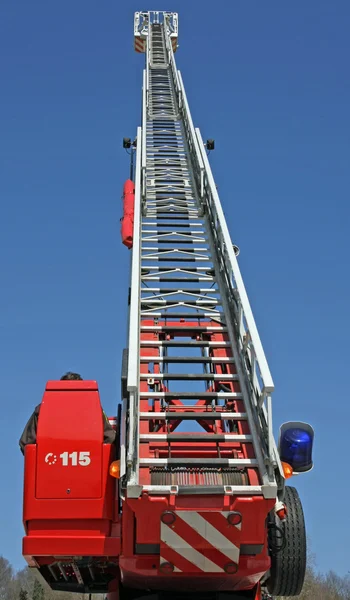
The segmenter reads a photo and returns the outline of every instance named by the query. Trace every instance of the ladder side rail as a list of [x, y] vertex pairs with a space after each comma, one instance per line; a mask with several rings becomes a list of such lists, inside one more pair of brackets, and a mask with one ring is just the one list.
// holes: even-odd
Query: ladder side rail
[[[195, 177], [198, 191], [201, 201], [204, 193], [204, 165], [201, 154], [190, 111], [186, 94], [180, 70], [178, 72], [182, 101], [182, 115], [183, 123], [186, 135], [186, 140], [193, 159], [192, 162], [192, 167]], [[174, 56], [173, 59], [175, 63]]]
[[182, 86], [181, 88], [179, 73], [176, 67], [175, 59], [171, 41], [170, 35], [165, 32], [166, 48], [167, 48], [169, 64], [171, 68], [176, 94], [177, 99], [178, 107], [181, 111], [182, 105]]
[[273, 497], [277, 494], [277, 489], [268, 447], [268, 433], [264, 431], [255, 405], [252, 401], [252, 397], [250, 382], [246, 375], [245, 369], [241, 359], [242, 355], [239, 346], [237, 335], [237, 329], [232, 309], [232, 299], [230, 295], [227, 291], [229, 287], [225, 276], [226, 274], [223, 264], [222, 258], [218, 249], [219, 242], [216, 236], [218, 230], [212, 221], [213, 217], [210, 206], [206, 211], [209, 239], [217, 281], [221, 294], [221, 298], [224, 315], [225, 323], [227, 327], [233, 353], [235, 363], [249, 423], [255, 455], [258, 462], [258, 466], [263, 485], [263, 494], [267, 497]]
[[[122, 398], [122, 407], [120, 427], [120, 480], [126, 475], [127, 468], [126, 470], [126, 439], [128, 412], [128, 398]], [[123, 492], [122, 486], [119, 486], [120, 494], [121, 496]]]
[[[250, 403], [253, 409], [252, 414], [257, 430], [257, 434], [259, 438], [259, 446], [268, 459], [268, 437], [266, 429], [258, 418], [259, 411], [257, 409], [258, 404], [257, 400], [261, 392], [255, 398], [252, 390], [251, 381], [248, 376], [245, 362], [241, 359], [243, 355], [239, 337], [237, 323], [232, 306], [236, 299], [229, 292], [231, 287], [223, 259], [222, 255], [219, 250], [222, 242], [218, 233], [218, 225], [216, 217], [213, 210], [213, 205], [209, 204], [206, 207], [206, 214], [209, 227], [208, 230], [210, 234], [211, 240], [212, 253], [214, 258], [216, 276], [219, 282], [219, 287], [221, 291], [221, 300], [223, 304], [225, 319], [227, 325], [231, 343], [236, 349], [235, 362], [237, 367], [239, 366], [241, 375], [239, 378], [241, 385], [243, 377], [245, 384], [245, 401]], [[260, 436], [262, 432], [264, 437]]]
[[206, 154], [204, 144], [199, 129], [196, 129], [197, 136], [202, 157], [205, 167], [205, 173], [207, 181], [208, 201], [214, 203], [217, 220], [224, 247], [220, 251], [225, 253], [225, 262], [227, 261], [233, 276], [232, 284], [238, 296], [239, 303], [243, 312], [244, 319], [246, 323], [246, 332], [249, 336], [252, 347], [254, 351], [255, 361], [259, 368], [258, 374], [262, 382], [262, 393], [266, 395], [274, 391], [274, 385], [270, 371], [257, 328], [249, 301], [232, 244], [226, 221], [212, 173], [209, 161]]
[[130, 318], [128, 347], [129, 349], [128, 364], [127, 388], [129, 395], [129, 420], [127, 450], [127, 463], [128, 471], [127, 475], [128, 481], [137, 483], [138, 478], [138, 468], [139, 464], [138, 447], [139, 439], [138, 441], [139, 430], [138, 425], [139, 403], [139, 367], [140, 345], [139, 339], [140, 335], [140, 309], [141, 259], [141, 176], [142, 128], [138, 127], [137, 134], [135, 184], [134, 217], [133, 240], [131, 270]]
[[[143, 70], [143, 83], [142, 106], [142, 113], [143, 117], [142, 128], [142, 141], [141, 164], [141, 189], [142, 187], [141, 196], [141, 200], [144, 204], [146, 197], [146, 117], [148, 105], [148, 80], [149, 74], [147, 74], [147, 70]], [[147, 39], [147, 46], [146, 57], [148, 57], [148, 36]], [[148, 67], [148, 60], [145, 61]]]
[[264, 397], [261, 392], [261, 388], [259, 383], [255, 377], [254, 388], [256, 392], [255, 397], [255, 404], [257, 412], [259, 416], [260, 424], [264, 432], [267, 442], [269, 450], [269, 456], [272, 463], [279, 470], [279, 487], [284, 487], [285, 479], [280, 457], [273, 434], [272, 413], [272, 399], [271, 394], [266, 395], [261, 406], [257, 399]]
[[[283, 470], [277, 446], [273, 435], [272, 414], [272, 399], [271, 394], [263, 395], [261, 391], [261, 387], [254, 372], [251, 383], [255, 393], [253, 396], [256, 410], [259, 417], [260, 425], [264, 433], [265, 438], [264, 440], [269, 449], [269, 459], [276, 468], [276, 465], [279, 472], [279, 488], [284, 487], [285, 479]], [[259, 402], [260, 398], [264, 400], [264, 403]], [[255, 368], [251, 365], [251, 370]], [[249, 363], [248, 356], [247, 359]]]
[[[196, 177], [200, 179], [200, 197], [203, 198], [204, 192], [204, 172], [206, 172], [206, 176], [217, 214], [217, 222], [228, 257], [232, 275], [236, 284], [235, 289], [232, 283], [232, 279], [229, 275], [228, 280], [229, 287], [238, 292], [242, 313], [247, 324], [246, 331], [249, 335], [251, 339], [251, 343], [259, 370], [259, 374], [263, 384], [262, 392], [264, 396], [274, 391], [274, 386], [272, 378], [258, 332], [240, 271], [236, 257], [234, 253], [230, 236], [213, 177], [202, 139], [199, 130], [194, 129], [187, 98], [180, 70], [177, 71], [179, 78], [181, 91], [183, 100], [182, 115], [186, 133], [187, 141], [191, 151], [191, 156], [195, 158], [193, 166]], [[173, 63], [175, 64], [175, 59], [172, 54]], [[224, 260], [224, 266], [228, 261]]]
[[[257, 409], [259, 402], [258, 381], [254, 381], [255, 369], [257, 364], [255, 348], [252, 343], [245, 344], [240, 330], [249, 333], [246, 316], [235, 284], [234, 273], [225, 251], [234, 250], [226, 227], [229, 243], [225, 238], [216, 203], [213, 198], [212, 188], [215, 188], [215, 183], [211, 184], [208, 172], [214, 180], [206, 164], [207, 158], [202, 140], [194, 128], [181, 74], [177, 69], [169, 36], [162, 28], [169, 67], [168, 71], [172, 80], [172, 90], [176, 94], [178, 102], [181, 94], [182, 105], [178, 119], [182, 121], [185, 144], [190, 157], [188, 167], [194, 178], [193, 182], [200, 193], [202, 206], [206, 211], [205, 220], [212, 219], [208, 230], [213, 261], [221, 294], [225, 319], [231, 342], [245, 404], [255, 452], [263, 485], [264, 497], [276, 497], [277, 487], [270, 458], [272, 441], [272, 413], [265, 414], [265, 419], [261, 419], [262, 414]], [[130, 449], [129, 480], [129, 485], [138, 486], [139, 455], [139, 401], [140, 395], [138, 389], [138, 381], [132, 400], [135, 408], [132, 422], [130, 421], [130, 430], [137, 416], [136, 428], [131, 436], [134, 444], [137, 438], [134, 454]], [[150, 28], [150, 42], [147, 48], [146, 60], [149, 65], [153, 55], [152, 28]], [[145, 103], [143, 100], [143, 128], [146, 128], [147, 115]], [[246, 362], [248, 356], [251, 360], [253, 376]], [[242, 326], [238, 329], [236, 317], [239, 312], [241, 316], [238, 321]], [[236, 311], [232, 310], [234, 298], [237, 302]], [[140, 258], [141, 260], [141, 245], [139, 240]], [[141, 315], [139, 306], [138, 318]], [[264, 428], [262, 420], [267, 424]], [[140, 269], [138, 275], [141, 280]], [[140, 222], [140, 213], [137, 218]], [[269, 398], [269, 408], [271, 403]]]
[[[246, 360], [251, 363], [250, 368], [252, 372], [252, 382], [253, 390], [255, 393], [254, 397], [255, 405], [260, 420], [260, 424], [265, 434], [265, 440], [267, 440], [270, 455], [272, 462], [277, 468], [279, 472], [279, 488], [284, 487], [285, 482], [285, 478], [278, 449], [273, 435], [272, 414], [272, 399], [271, 394], [263, 395], [261, 391], [261, 387], [254, 370], [254, 353], [251, 348], [250, 357], [246, 356]], [[265, 400], [261, 403], [260, 399]]]
[[[269, 464], [269, 459], [268, 448], [258, 416], [257, 412], [252, 405], [249, 387], [249, 382], [245, 376], [240, 353], [235, 332], [235, 325], [230, 307], [230, 300], [228, 294], [221, 292], [221, 299], [224, 312], [225, 323], [227, 326], [233, 352], [235, 364], [243, 397], [249, 425], [252, 437], [252, 441], [256, 458], [257, 458], [259, 470], [262, 480], [263, 486], [270, 486], [275, 484], [273, 475], [273, 471], [270, 467], [267, 471]], [[219, 254], [216, 252], [217, 246], [211, 234], [212, 229], [209, 233], [211, 243], [214, 266], [216, 277], [220, 291], [225, 289], [225, 282], [223, 270], [218, 259]], [[265, 489], [264, 493], [268, 493]]]
[[[247, 318], [241, 296], [237, 289], [233, 285], [235, 279], [237, 283], [231, 261], [227, 269], [227, 261], [232, 254], [237, 267], [236, 272], [240, 274], [238, 264], [232, 246], [225, 219], [227, 236], [225, 236], [220, 217], [225, 218], [222, 210], [222, 215], [218, 214], [217, 205], [213, 199], [213, 192], [218, 196], [212, 174], [208, 173], [209, 163], [199, 129], [196, 129], [203, 161], [205, 165], [205, 198], [207, 205], [207, 210], [214, 213], [214, 224], [212, 221], [212, 231], [217, 241], [215, 245], [218, 254], [221, 258], [221, 268], [226, 274], [225, 281], [227, 286], [231, 291], [231, 301], [229, 311], [233, 309], [235, 313], [235, 329], [238, 329], [239, 357], [245, 357], [241, 361], [251, 392], [249, 398], [253, 408], [259, 416], [261, 428], [264, 434], [270, 470], [276, 466], [276, 457], [277, 451], [273, 442], [271, 404], [271, 395], [274, 389], [273, 382], [252, 314], [252, 319]], [[245, 355], [250, 345], [251, 371], [247, 365]], [[260, 349], [258, 344], [254, 344], [254, 325], [260, 344]], [[212, 181], [208, 180], [208, 174], [211, 175]], [[247, 297], [246, 298], [251, 313], [249, 302]], [[260, 388], [259, 379], [263, 383]], [[208, 198], [208, 183], [210, 186]], [[242, 284], [245, 293], [244, 285], [241, 277]], [[229, 276], [231, 271], [233, 278]], [[238, 308], [235, 301], [238, 301]], [[264, 410], [262, 415], [262, 406]]]
[[[236, 328], [234, 322], [231, 322], [230, 331], [232, 332], [230, 337], [235, 355], [235, 359], [238, 369], [242, 371], [240, 379], [246, 389], [243, 392], [247, 406], [250, 413], [250, 425], [252, 432], [254, 444], [254, 449], [258, 460], [260, 473], [263, 480], [264, 484], [270, 486], [272, 483], [275, 488], [269, 443], [270, 437], [267, 431], [265, 439], [261, 437], [262, 428], [257, 413], [256, 408], [251, 401], [251, 389], [250, 381], [244, 376], [247, 369], [241, 370], [241, 357], [240, 349], [237, 346], [237, 341], [234, 332]], [[181, 113], [185, 131], [186, 141], [189, 147], [191, 158], [191, 165], [193, 170], [200, 195], [202, 199], [204, 195], [204, 174], [206, 170], [206, 166], [203, 155], [200, 148], [200, 143], [194, 127], [187, 98], [182, 78], [180, 71], [177, 71], [179, 79], [183, 102]], [[222, 255], [218, 250], [221, 244], [213, 242], [212, 247], [212, 254], [218, 279], [222, 279], [219, 286], [222, 292], [226, 289], [232, 289], [232, 300], [233, 298], [233, 287], [230, 276], [224, 277], [225, 273], [226, 262]], [[222, 293], [222, 297], [224, 312], [226, 319], [231, 316], [230, 302], [225, 301], [226, 294]], [[210, 230], [216, 234], [221, 229], [219, 220], [217, 216]], [[265, 463], [268, 464], [269, 472], [267, 472]], [[228, 234], [232, 251], [232, 243]], [[175, 66], [174, 56], [171, 57]], [[208, 208], [213, 207], [208, 202]], [[204, 149], [205, 159], [207, 157]]]
[[224, 264], [228, 263], [236, 286], [232, 285], [231, 276], [229, 276], [230, 287], [237, 291], [235, 295], [238, 299], [243, 315], [242, 323], [246, 322], [245, 333], [240, 337], [249, 336], [255, 359], [254, 363], [258, 366], [257, 374], [262, 382], [262, 401], [266, 398], [268, 394], [274, 392], [274, 385], [251, 308], [234, 251], [219, 197], [216, 188], [209, 162], [206, 155], [204, 145], [199, 130], [194, 129], [187, 98], [181, 74], [176, 68], [175, 60], [169, 37], [166, 33], [166, 38], [172, 71], [176, 73], [174, 80], [176, 89], [176, 81], [179, 80], [179, 88], [182, 98], [182, 115], [187, 139], [192, 155], [195, 159], [194, 169], [197, 179], [199, 174], [200, 182], [198, 188], [200, 192], [200, 197], [203, 198], [204, 190], [203, 176], [205, 171], [208, 180], [208, 184], [217, 215], [220, 234], [227, 254]]
[[148, 109], [149, 105], [149, 84], [150, 80], [149, 69], [149, 62], [148, 58], [149, 54], [150, 36], [150, 32], [148, 36], [147, 34], [146, 43], [146, 106]]

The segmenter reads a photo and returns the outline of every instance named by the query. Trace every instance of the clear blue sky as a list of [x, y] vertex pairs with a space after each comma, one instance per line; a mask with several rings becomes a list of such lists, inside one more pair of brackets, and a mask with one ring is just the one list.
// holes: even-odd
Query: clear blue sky
[[349, 569], [349, 523], [347, 508], [350, 493], [348, 447], [350, 421], [348, 376], [349, 362], [350, 89], [349, 70], [350, 4], [348, 0], [291, 2], [173, 0], [165, 5], [146, 6], [134, 1], [85, 1], [2, 0], [0, 7], [0, 269], [1, 447], [0, 552], [21, 568], [22, 457], [17, 442], [29, 414], [41, 398], [46, 379], [58, 378], [67, 370], [77, 370], [85, 378], [98, 379], [104, 409], [112, 415], [118, 402], [121, 354], [126, 335], [129, 253], [121, 244], [119, 234], [122, 183], [128, 177], [128, 159], [121, 147], [122, 136], [133, 136], [140, 121], [141, 81], [144, 58], [133, 51], [133, 11], [160, 8], [179, 11], [180, 33], [177, 60], [185, 82], [195, 124], [201, 128], [204, 137], [215, 137], [216, 147], [210, 158], [233, 240], [241, 247], [240, 264], [275, 382], [274, 425], [293, 418], [311, 422], [316, 429], [315, 470], [295, 480], [304, 504], [308, 530], [320, 570], [332, 568], [344, 575]]

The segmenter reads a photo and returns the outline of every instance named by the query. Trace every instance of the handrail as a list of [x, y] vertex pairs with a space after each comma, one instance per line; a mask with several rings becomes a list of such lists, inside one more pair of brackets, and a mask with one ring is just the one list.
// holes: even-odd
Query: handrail
[[[249, 301], [236, 257], [233, 248], [225, 217], [207, 156], [205, 152], [201, 152], [200, 146], [204, 146], [199, 129], [195, 129], [193, 123], [182, 78], [180, 71], [177, 71], [183, 102], [183, 117], [188, 123], [188, 128], [195, 152], [194, 153], [199, 171], [200, 175], [200, 196], [203, 197], [204, 191], [204, 184], [203, 180], [204, 172], [206, 173], [211, 194], [215, 207], [219, 223], [222, 231], [222, 235], [238, 295], [242, 307], [243, 315], [247, 325], [247, 332], [249, 335], [254, 352], [254, 357], [258, 364], [263, 384], [262, 394], [266, 396], [274, 391], [274, 385], [270, 371], [261, 342]], [[176, 69], [175, 59], [172, 52], [173, 63]]]
[[282, 475], [281, 466], [273, 435], [272, 418], [272, 402], [271, 395], [274, 390], [274, 385], [270, 371], [260, 339], [233, 248], [220, 200], [218, 195], [203, 141], [199, 129], [195, 129], [205, 169], [205, 199], [207, 214], [212, 216], [214, 228], [213, 234], [215, 239], [214, 243], [219, 248], [218, 252], [221, 257], [221, 271], [229, 291], [236, 327], [237, 342], [240, 348], [240, 354], [246, 356], [242, 363], [248, 384], [249, 401], [260, 423], [260, 427], [264, 436], [265, 450], [269, 480], [272, 481], [274, 468], [277, 467]]
[[164, 33], [166, 39], [166, 43], [168, 54], [169, 64], [171, 68], [175, 87], [175, 90], [177, 94], [178, 105], [180, 110], [182, 108], [183, 100], [182, 101], [183, 93], [182, 88], [180, 82], [179, 72], [177, 69], [173, 50], [171, 41], [169, 36], [165, 30]]
[[143, 83], [142, 106], [142, 141], [141, 164], [141, 168], [142, 172], [141, 177], [141, 197], [144, 202], [146, 194], [146, 130], [147, 108], [147, 73], [144, 69], [143, 76]]
[[130, 480], [134, 480], [137, 476], [138, 438], [139, 387], [139, 359], [140, 347], [139, 342], [140, 300], [140, 283], [141, 277], [140, 273], [141, 251], [141, 179], [142, 129], [140, 126], [137, 130], [136, 165], [134, 212], [133, 243], [131, 267], [130, 321], [128, 347], [129, 348], [128, 361], [128, 366], [127, 389], [129, 393], [129, 435], [127, 453], [127, 465], [131, 474]]
[[[274, 390], [274, 385], [270, 371], [255, 322], [233, 247], [225, 218], [201, 135], [199, 129], [195, 129], [193, 123], [182, 78], [180, 71], [178, 71], [179, 82], [183, 100], [182, 115], [187, 137], [187, 141], [190, 147], [195, 175], [200, 178], [200, 199], [213, 203], [215, 209], [216, 231], [223, 257], [225, 253], [229, 264], [228, 272], [226, 262], [221, 268], [226, 271], [225, 281], [232, 291], [232, 295], [239, 305], [239, 317], [237, 314], [239, 340], [242, 351], [244, 344], [249, 347], [251, 360], [251, 373], [244, 367], [250, 389], [249, 396], [253, 391], [253, 396], [250, 401], [257, 412], [262, 408], [266, 425], [266, 435], [265, 440], [269, 466], [269, 476], [272, 477], [272, 465], [276, 463], [276, 447], [273, 436], [272, 423], [271, 395]], [[263, 385], [261, 390], [257, 370]], [[209, 193], [210, 197], [205, 198]]]
[[150, 40], [149, 38], [151, 34], [151, 30], [150, 32], [146, 39], [146, 104], [147, 110], [149, 107], [149, 66], [150, 58], [149, 54]]
[[220, 224], [223, 241], [235, 284], [235, 289], [237, 290], [239, 299], [247, 326], [246, 331], [249, 335], [253, 349], [254, 349], [255, 359], [259, 366], [260, 373], [263, 384], [262, 393], [266, 395], [274, 392], [274, 385], [270, 371], [262, 345], [241, 274], [238, 263], [232, 244], [226, 221], [221, 204], [212, 173], [209, 161], [204, 150], [203, 152], [204, 144], [199, 129], [196, 129], [197, 138], [202, 149], [202, 158], [204, 163], [209, 186], [213, 202], [214, 202], [218, 220]]
[[186, 94], [180, 70], [178, 74], [183, 104], [182, 107], [182, 113], [185, 124], [187, 124], [189, 133], [187, 141], [193, 145], [194, 150], [194, 154], [196, 159], [199, 172], [200, 183], [199, 187], [200, 187], [199, 193], [201, 198], [203, 198], [204, 192], [204, 171], [205, 169], [202, 157], [200, 151], [199, 146], [192, 119]]

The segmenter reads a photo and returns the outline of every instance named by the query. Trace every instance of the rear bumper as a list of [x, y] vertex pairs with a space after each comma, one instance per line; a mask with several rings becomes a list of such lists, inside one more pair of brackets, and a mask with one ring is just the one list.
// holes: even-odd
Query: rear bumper
[[36, 563], [39, 557], [50, 556], [48, 557], [87, 556], [101, 556], [116, 557], [120, 554], [121, 546], [120, 538], [100, 536], [59, 536], [55, 537], [39, 536], [31, 536], [23, 537], [22, 549], [24, 556], [28, 564], [32, 564], [33, 558]]
[[259, 556], [241, 556], [239, 562], [239, 569], [233, 576], [225, 573], [203, 573], [199, 574], [191, 573], [173, 573], [166, 575], [158, 570], [159, 558], [150, 556], [129, 558], [120, 557], [119, 562], [121, 580], [124, 586], [138, 589], [171, 590], [192, 592], [205, 591], [235, 591], [252, 590], [270, 568], [270, 559], [267, 554], [263, 553]]

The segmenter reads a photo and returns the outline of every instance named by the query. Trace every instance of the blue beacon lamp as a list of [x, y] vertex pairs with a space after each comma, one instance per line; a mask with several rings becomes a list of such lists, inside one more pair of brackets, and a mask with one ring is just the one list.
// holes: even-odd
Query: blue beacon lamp
[[301, 422], [287, 422], [282, 425], [280, 429], [279, 444], [279, 452], [281, 461], [288, 463], [292, 467], [295, 474], [309, 471], [313, 468], [312, 454], [314, 435], [314, 430], [309, 424]]

